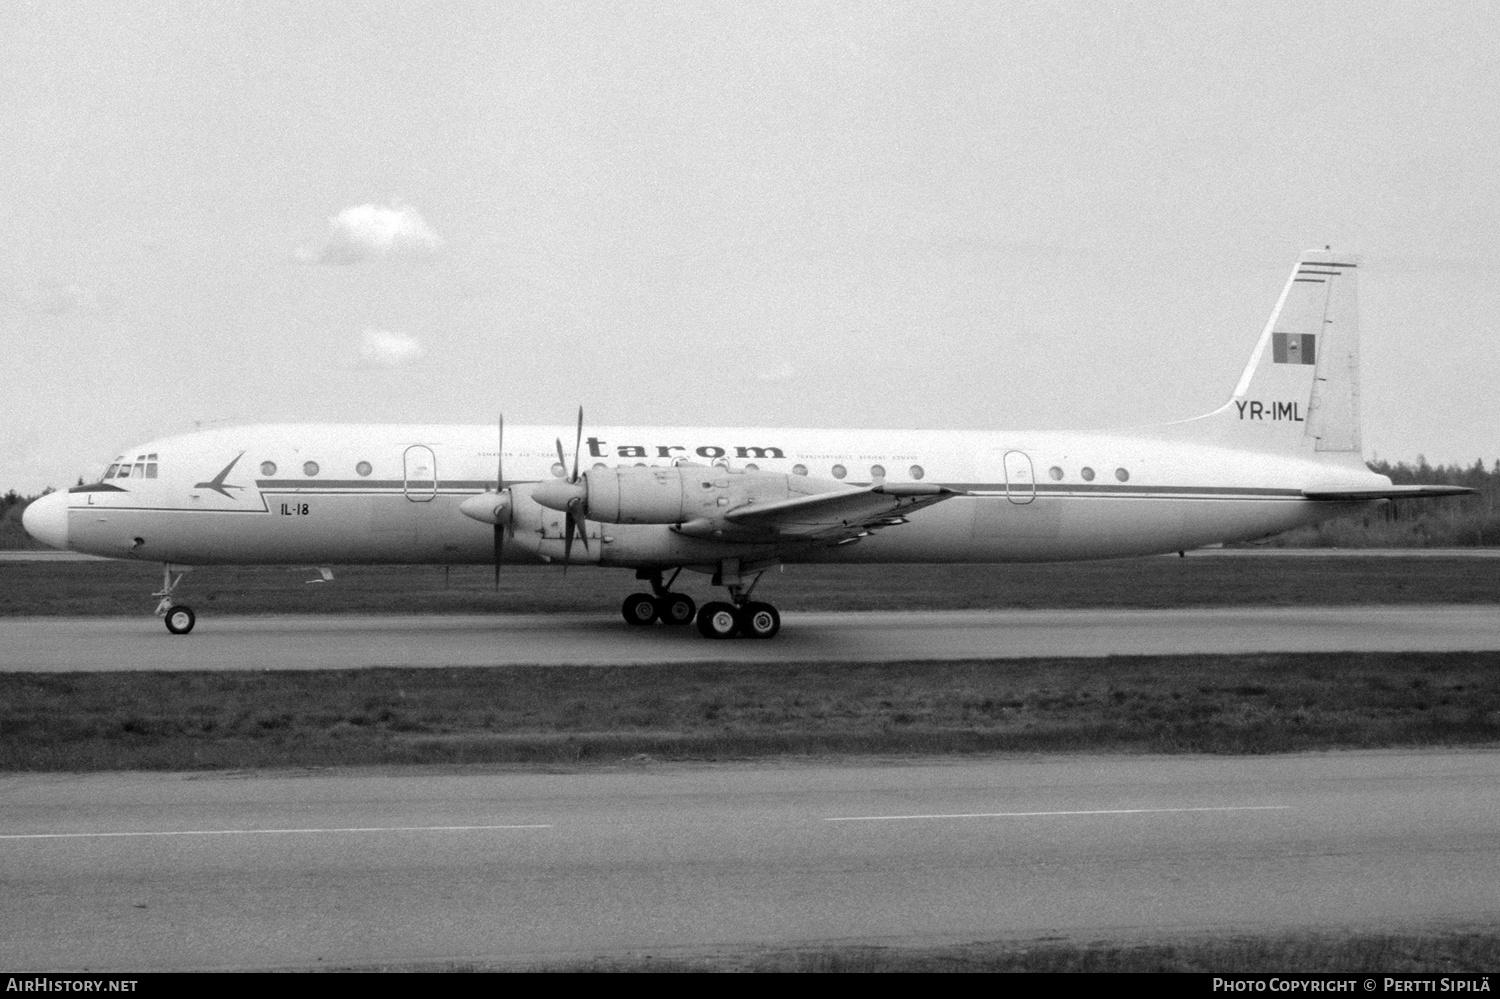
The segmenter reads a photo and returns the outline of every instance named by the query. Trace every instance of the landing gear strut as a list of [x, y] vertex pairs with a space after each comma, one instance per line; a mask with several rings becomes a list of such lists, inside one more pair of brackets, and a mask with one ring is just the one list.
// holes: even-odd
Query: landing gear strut
[[685, 594], [671, 592], [670, 587], [681, 573], [679, 568], [664, 585], [661, 571], [643, 570], [637, 571], [637, 578], [650, 581], [653, 594], [633, 593], [624, 600], [621, 610], [626, 622], [635, 626], [648, 626], [658, 621], [669, 626], [679, 626], [692, 623], [697, 613], [697, 604]]
[[192, 609], [185, 605], [173, 604], [174, 594], [185, 573], [180, 571], [174, 575], [170, 564], [164, 564], [163, 588], [151, 595], [161, 598], [155, 610], [156, 616], [163, 617], [167, 630], [173, 634], [188, 634], [195, 626], [195, 615]]

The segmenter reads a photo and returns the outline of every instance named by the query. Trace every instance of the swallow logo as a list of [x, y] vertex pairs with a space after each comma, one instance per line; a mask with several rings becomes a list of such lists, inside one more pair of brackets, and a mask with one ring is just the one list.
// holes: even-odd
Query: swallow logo
[[246, 487], [230, 484], [226, 484], [225, 480], [232, 469], [245, 452], [242, 451], [210, 481], [196, 483], [194, 488], [207, 489], [212, 490], [232, 499], [234, 498], [231, 493], [226, 490], [240, 490]]

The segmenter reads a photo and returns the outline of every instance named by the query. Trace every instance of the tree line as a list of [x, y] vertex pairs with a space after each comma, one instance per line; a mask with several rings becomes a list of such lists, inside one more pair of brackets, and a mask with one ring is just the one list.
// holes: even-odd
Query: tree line
[[1381, 461], [1366, 462], [1372, 471], [1389, 476], [1394, 484], [1456, 485], [1476, 489], [1477, 495], [1436, 499], [1397, 500], [1352, 516], [1340, 517], [1311, 527], [1301, 528], [1270, 538], [1263, 544], [1282, 547], [1397, 548], [1418, 547], [1471, 547], [1500, 545], [1500, 458], [1487, 469], [1480, 458], [1472, 466], [1432, 465], [1420, 454], [1414, 463]]
[[21, 513], [30, 502], [53, 491], [49, 488], [39, 494], [30, 496], [22, 496], [13, 489], [0, 496], [0, 549], [10, 550], [23, 549], [40, 549], [48, 547], [26, 535], [21, 522]]

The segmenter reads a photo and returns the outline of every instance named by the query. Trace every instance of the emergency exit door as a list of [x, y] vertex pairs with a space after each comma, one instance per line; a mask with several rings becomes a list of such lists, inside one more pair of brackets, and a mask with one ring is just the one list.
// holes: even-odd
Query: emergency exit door
[[1005, 472], [1007, 497], [1012, 503], [1023, 504], [1032, 502], [1036, 495], [1033, 465], [1028, 455], [1020, 451], [1012, 450], [1005, 453], [1003, 462]]
[[431, 448], [421, 445], [407, 447], [403, 457], [404, 479], [404, 492], [408, 500], [414, 502], [430, 502], [436, 495], [437, 481], [435, 463], [435, 455]]

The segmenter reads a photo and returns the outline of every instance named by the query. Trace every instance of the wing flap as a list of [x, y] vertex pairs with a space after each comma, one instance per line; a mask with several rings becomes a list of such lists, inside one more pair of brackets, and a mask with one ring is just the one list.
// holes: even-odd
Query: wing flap
[[847, 535], [854, 536], [868, 528], [891, 525], [887, 523], [895, 514], [908, 512], [960, 495], [958, 491], [939, 486], [915, 483], [878, 485], [816, 494], [760, 505], [750, 505], [726, 512], [723, 519], [730, 524], [742, 528], [766, 531], [782, 536], [818, 537]]

